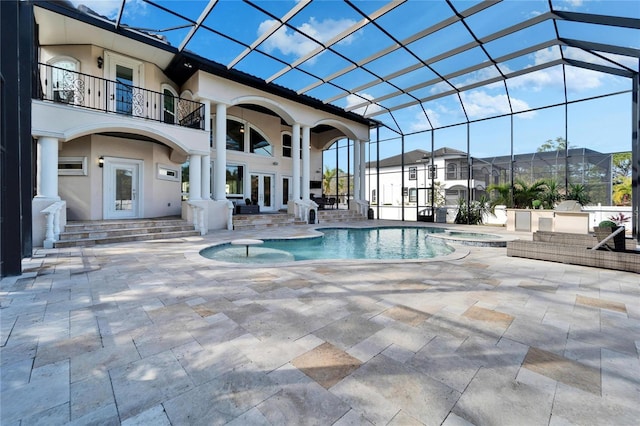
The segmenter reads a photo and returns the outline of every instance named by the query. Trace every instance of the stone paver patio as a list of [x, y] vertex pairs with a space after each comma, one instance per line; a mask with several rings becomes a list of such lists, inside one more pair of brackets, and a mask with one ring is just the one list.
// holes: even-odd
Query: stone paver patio
[[[507, 257], [505, 248], [457, 247], [456, 254], [435, 262], [306, 262], [297, 264], [249, 266], [223, 264], [199, 257], [198, 250], [215, 243], [235, 239], [307, 235], [308, 227], [247, 232], [218, 231], [203, 237], [68, 249], [40, 250], [24, 262], [24, 275], [0, 281], [1, 375], [0, 423], [4, 426], [40, 424], [209, 425], [548, 425], [637, 425], [640, 418], [640, 274]], [[490, 233], [507, 233], [491, 227]]]

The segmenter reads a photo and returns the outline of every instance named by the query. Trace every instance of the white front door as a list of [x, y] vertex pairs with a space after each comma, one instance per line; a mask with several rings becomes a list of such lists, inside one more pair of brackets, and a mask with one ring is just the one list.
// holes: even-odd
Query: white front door
[[143, 162], [140, 160], [134, 160], [111, 158], [105, 158], [103, 180], [103, 219], [134, 218], [141, 217], [142, 183], [142, 176]]
[[274, 175], [268, 174], [251, 173], [251, 198], [252, 202], [256, 202], [260, 207], [261, 211], [274, 211]]

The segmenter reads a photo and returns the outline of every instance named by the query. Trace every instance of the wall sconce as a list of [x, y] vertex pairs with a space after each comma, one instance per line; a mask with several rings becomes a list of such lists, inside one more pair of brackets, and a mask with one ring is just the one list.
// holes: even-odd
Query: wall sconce
[[99, 69], [102, 69], [104, 61], [102, 57], [100, 55], [97, 59], [97, 65]]
[[275, 166], [279, 165], [278, 161], [274, 161], [272, 164]]
[[103, 168], [104, 164], [104, 157], [102, 156], [101, 155], [98, 159], [98, 164], [100, 168]]

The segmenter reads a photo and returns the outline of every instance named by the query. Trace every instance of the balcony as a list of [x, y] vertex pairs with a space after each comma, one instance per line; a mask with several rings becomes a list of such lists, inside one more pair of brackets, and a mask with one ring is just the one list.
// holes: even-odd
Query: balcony
[[202, 103], [129, 85], [119, 81], [108, 80], [90, 75], [39, 63], [38, 70], [39, 84], [34, 85], [36, 92], [34, 98], [81, 108], [139, 118], [187, 128], [205, 130], [205, 107]]

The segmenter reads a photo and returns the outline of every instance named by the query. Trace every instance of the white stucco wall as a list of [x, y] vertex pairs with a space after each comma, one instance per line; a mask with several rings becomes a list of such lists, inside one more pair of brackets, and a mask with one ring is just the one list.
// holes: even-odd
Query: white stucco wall
[[173, 167], [179, 171], [181, 165], [171, 161], [169, 157], [171, 151], [168, 147], [150, 142], [100, 135], [93, 135], [80, 138], [61, 144], [62, 150], [58, 152], [61, 157], [74, 156], [80, 156], [87, 157], [87, 176], [59, 176], [59, 194], [61, 198], [67, 201], [68, 220], [96, 220], [103, 219], [103, 183], [104, 169], [99, 167], [97, 160], [100, 156], [140, 160], [144, 161], [143, 176], [143, 188], [144, 200], [142, 208], [143, 217], [159, 217], [177, 215], [181, 215], [181, 192], [180, 181], [170, 181], [157, 178], [157, 165], [161, 164]]

